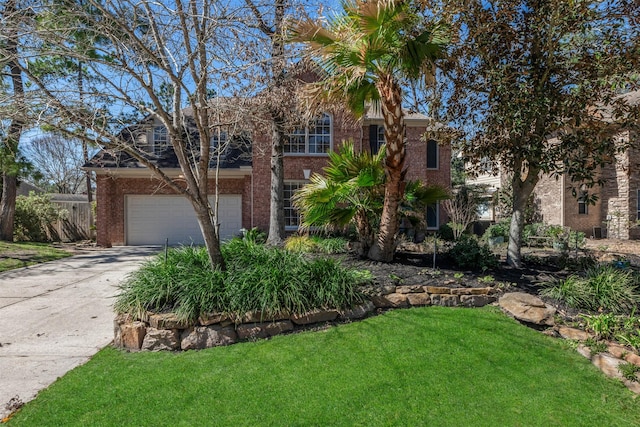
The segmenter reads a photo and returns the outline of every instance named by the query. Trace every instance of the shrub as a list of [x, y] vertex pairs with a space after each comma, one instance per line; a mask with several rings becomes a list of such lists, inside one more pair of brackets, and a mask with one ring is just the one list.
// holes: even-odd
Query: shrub
[[441, 238], [440, 239], [447, 241], [454, 241], [454, 232], [452, 228], [449, 224], [444, 224], [439, 227], [437, 235]]
[[564, 280], [548, 283], [541, 293], [542, 295], [553, 298], [564, 303], [568, 306], [574, 308], [595, 311], [602, 310], [615, 313], [632, 312], [640, 302], [640, 294], [637, 288], [637, 280], [632, 271], [617, 269], [611, 266], [606, 265], [592, 268], [587, 270], [585, 278], [574, 275], [568, 277]]
[[122, 284], [115, 305], [116, 312], [132, 314], [139, 317], [146, 311], [174, 311], [181, 319], [194, 320], [203, 312], [227, 312], [244, 313], [248, 311], [261, 311], [266, 315], [278, 313], [302, 313], [318, 308], [346, 308], [363, 301], [363, 297], [358, 290], [358, 285], [371, 280], [370, 273], [343, 268], [338, 261], [322, 259], [308, 260], [302, 254], [256, 244], [246, 239], [233, 239], [222, 246], [222, 253], [227, 265], [226, 271], [211, 269], [205, 248], [186, 247], [169, 250], [166, 263], [162, 254], [144, 264]]
[[489, 241], [490, 238], [502, 237], [506, 240], [508, 240], [509, 236], [510, 221], [503, 221], [490, 225], [485, 232], [482, 237], [484, 241]]
[[329, 254], [346, 253], [347, 249], [348, 239], [337, 237], [328, 238], [317, 236], [291, 236], [285, 240], [285, 249], [295, 252], [309, 253], [313, 252]]
[[308, 236], [299, 236], [295, 235], [287, 238], [284, 244], [285, 249], [294, 252], [300, 252], [305, 253], [314, 252], [317, 250], [317, 246], [315, 242]]
[[65, 218], [68, 213], [66, 210], [60, 208], [52, 203], [49, 195], [41, 194], [39, 195], [32, 192], [27, 196], [20, 196], [16, 197], [15, 218], [14, 236], [17, 241], [47, 242], [60, 239], [57, 233], [51, 224], [59, 219]]
[[449, 251], [448, 253], [455, 265], [460, 268], [464, 269], [483, 270], [496, 268], [498, 264], [497, 258], [486, 244], [481, 244], [475, 236], [467, 235], [462, 235], [461, 237]]

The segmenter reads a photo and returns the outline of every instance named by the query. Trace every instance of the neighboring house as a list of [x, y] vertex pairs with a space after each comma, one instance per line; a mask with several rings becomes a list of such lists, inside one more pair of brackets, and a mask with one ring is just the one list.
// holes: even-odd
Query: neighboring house
[[[201, 243], [202, 239], [192, 206], [185, 197], [176, 194], [153, 176], [152, 172], [125, 153], [101, 150], [91, 161], [87, 168], [97, 173], [97, 244], [105, 246], [158, 244]], [[253, 131], [251, 137], [243, 136], [245, 144], [237, 144], [221, 157], [219, 167], [219, 217], [221, 238], [226, 239], [239, 234], [240, 229], [268, 229], [270, 209], [270, 132]], [[326, 112], [306, 126], [292, 132], [285, 147], [284, 164], [285, 183], [284, 196], [286, 230], [292, 232], [297, 230], [301, 218], [290, 202], [294, 192], [308, 181], [311, 174], [320, 173], [327, 164], [329, 151], [334, 150], [345, 140], [353, 140], [356, 147], [362, 150], [377, 150], [383, 139], [381, 115], [373, 113], [358, 122], [340, 112]], [[450, 187], [450, 146], [420, 140], [432, 122], [422, 114], [408, 114], [406, 118], [407, 153], [407, 179], [420, 179], [427, 183]], [[132, 138], [167, 175], [179, 178], [181, 173], [177, 160], [168, 140], [166, 129], [150, 119], [127, 130], [128, 138]], [[446, 221], [442, 210], [436, 205], [429, 208], [426, 217], [429, 228], [435, 230]], [[214, 196], [212, 180], [211, 185], [212, 201]]]
[[[599, 197], [595, 205], [589, 205], [579, 194], [573, 195], [576, 185], [572, 185], [568, 177], [563, 175], [558, 178], [546, 175], [541, 178], [534, 191], [534, 202], [543, 222], [547, 224], [565, 226], [577, 231], [584, 232], [587, 237], [599, 238], [604, 237], [623, 239], [640, 239], [640, 146], [640, 135], [631, 131], [624, 131], [617, 136], [630, 143], [630, 148], [615, 156], [615, 161], [603, 168], [600, 173], [605, 182], [604, 186], [591, 189]], [[478, 176], [467, 183], [489, 184], [494, 188], [499, 188], [504, 175], [500, 170]], [[637, 105], [640, 101], [640, 92], [633, 92], [626, 95], [630, 103]]]

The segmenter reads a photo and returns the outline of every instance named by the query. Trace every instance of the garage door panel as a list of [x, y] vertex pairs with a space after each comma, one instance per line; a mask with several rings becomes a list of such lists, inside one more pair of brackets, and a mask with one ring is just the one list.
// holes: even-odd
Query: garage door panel
[[[129, 195], [126, 200], [127, 206], [126, 232], [128, 245], [164, 244], [167, 238], [170, 245], [181, 244], [203, 244], [203, 238], [192, 206], [187, 199], [181, 196], [153, 195]], [[234, 237], [242, 226], [242, 204], [240, 195], [220, 195], [219, 200], [219, 212], [220, 232], [222, 240]]]

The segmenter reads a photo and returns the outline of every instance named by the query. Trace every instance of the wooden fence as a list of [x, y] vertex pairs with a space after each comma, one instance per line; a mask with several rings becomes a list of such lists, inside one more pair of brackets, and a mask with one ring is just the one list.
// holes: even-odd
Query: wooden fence
[[65, 219], [56, 221], [52, 224], [50, 230], [54, 235], [56, 232], [60, 240], [65, 241], [74, 241], [87, 240], [95, 238], [95, 229], [91, 206], [87, 200], [86, 195], [53, 194], [51, 200], [52, 203], [67, 211], [67, 215]]

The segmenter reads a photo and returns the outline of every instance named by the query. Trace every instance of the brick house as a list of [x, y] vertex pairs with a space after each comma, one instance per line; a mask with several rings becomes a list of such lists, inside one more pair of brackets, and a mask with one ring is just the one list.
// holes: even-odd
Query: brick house
[[[543, 222], [547, 224], [565, 226], [577, 231], [584, 232], [586, 236], [596, 238], [605, 237], [623, 239], [640, 239], [640, 186], [640, 134], [632, 131], [623, 131], [617, 137], [629, 143], [630, 148], [615, 156], [615, 161], [604, 167], [599, 173], [606, 182], [602, 187], [590, 189], [597, 194], [598, 199], [594, 206], [589, 204], [578, 195], [574, 196], [572, 187], [579, 187], [571, 183], [568, 177], [563, 175], [558, 178], [546, 175], [542, 176], [534, 190], [534, 202]], [[499, 188], [504, 175], [499, 170], [492, 173], [483, 174], [468, 183], [472, 184], [487, 184], [492, 191]], [[640, 104], [640, 92], [632, 92], [626, 95], [628, 102], [634, 105]], [[495, 220], [492, 209], [490, 220]]]
[[[97, 244], [102, 246], [162, 244], [168, 240], [170, 244], [185, 243], [201, 243], [202, 239], [192, 207], [186, 198], [176, 194], [153, 176], [152, 172], [123, 152], [112, 153], [103, 150], [94, 157], [87, 168], [95, 172], [97, 180], [97, 226]], [[284, 166], [285, 178], [285, 222], [287, 232], [296, 232], [300, 218], [290, 202], [293, 193], [306, 182], [312, 173], [321, 173], [328, 160], [328, 150], [335, 150], [344, 140], [353, 140], [356, 147], [362, 150], [377, 150], [383, 140], [382, 117], [374, 113], [357, 122], [340, 111], [332, 111], [323, 114], [306, 126], [291, 133], [285, 148]], [[225, 153], [220, 162], [218, 183], [220, 234], [223, 239], [237, 235], [241, 228], [249, 229], [255, 227], [264, 230], [268, 229], [270, 204], [270, 132], [253, 131], [249, 139], [250, 149], [232, 154]], [[433, 121], [421, 114], [406, 114], [407, 155], [407, 179], [450, 187], [450, 147], [432, 140], [425, 142], [420, 139]], [[150, 119], [126, 131], [133, 135], [137, 144], [156, 157], [154, 161], [168, 175], [179, 179], [181, 172], [168, 140], [166, 129]], [[426, 215], [428, 229], [437, 229], [446, 219], [442, 209], [437, 205], [428, 208]], [[211, 180], [210, 192], [214, 194], [214, 182]]]

